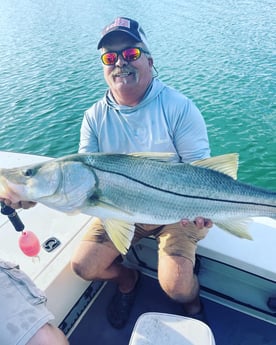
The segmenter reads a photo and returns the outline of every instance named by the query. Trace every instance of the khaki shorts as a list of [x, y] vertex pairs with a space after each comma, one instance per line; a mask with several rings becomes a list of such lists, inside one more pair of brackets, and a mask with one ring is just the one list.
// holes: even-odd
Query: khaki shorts
[[[205, 228], [200, 230], [194, 225], [192, 223], [184, 227], [179, 222], [174, 224], [162, 225], [135, 224], [135, 233], [131, 243], [132, 245], [136, 243], [141, 239], [145, 237], [152, 236], [156, 238], [158, 245], [158, 253], [159, 257], [163, 255], [174, 256], [181, 256], [191, 260], [195, 265], [195, 254], [197, 246], [197, 242], [205, 237], [209, 229]], [[109, 246], [114, 246], [107, 234], [100, 219], [94, 217], [86, 234], [84, 235], [83, 240], [105, 244]]]
[[39, 290], [27, 275], [23, 272], [14, 264], [0, 260], [0, 304], [1, 308], [0, 317], [0, 344], [11, 345], [25, 345], [39, 329], [43, 326], [50, 320], [54, 318], [52, 314], [45, 308], [46, 297], [43, 292]]

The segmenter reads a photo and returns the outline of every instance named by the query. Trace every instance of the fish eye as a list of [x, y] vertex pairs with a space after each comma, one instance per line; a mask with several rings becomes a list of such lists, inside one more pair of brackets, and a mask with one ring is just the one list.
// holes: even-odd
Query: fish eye
[[34, 169], [30, 168], [26, 169], [24, 172], [23, 170], [23, 175], [27, 177], [32, 177], [34, 174]]

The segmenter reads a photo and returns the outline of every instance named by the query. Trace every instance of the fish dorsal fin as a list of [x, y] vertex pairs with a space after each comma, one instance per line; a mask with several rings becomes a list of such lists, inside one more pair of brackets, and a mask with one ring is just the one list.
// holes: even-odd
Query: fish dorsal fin
[[231, 177], [236, 180], [237, 178], [238, 165], [238, 161], [239, 155], [236, 153], [230, 153], [232, 154], [228, 154], [212, 157], [197, 161], [191, 163], [191, 165], [212, 169], [230, 176]]
[[173, 158], [177, 156], [176, 155], [175, 153], [165, 152], [135, 152], [128, 154], [128, 155], [141, 158], [145, 158], [145, 159], [161, 161], [166, 162], [172, 161]]
[[253, 239], [249, 232], [248, 231], [248, 223], [253, 220], [249, 218], [245, 218], [247, 219], [226, 220], [220, 221], [215, 223], [218, 227], [240, 238], [251, 240]]
[[104, 219], [103, 222], [106, 231], [111, 240], [120, 253], [125, 254], [126, 254], [130, 246], [132, 238], [133, 238], [135, 229], [134, 224], [129, 223], [121, 220], [115, 219]]

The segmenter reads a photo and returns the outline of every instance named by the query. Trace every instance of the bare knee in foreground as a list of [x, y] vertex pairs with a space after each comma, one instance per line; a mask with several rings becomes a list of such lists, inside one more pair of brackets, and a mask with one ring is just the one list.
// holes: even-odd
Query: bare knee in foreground
[[44, 326], [39, 329], [36, 333], [29, 341], [26, 345], [69, 345], [69, 343], [66, 337], [62, 331], [58, 328], [50, 324], [45, 324]]

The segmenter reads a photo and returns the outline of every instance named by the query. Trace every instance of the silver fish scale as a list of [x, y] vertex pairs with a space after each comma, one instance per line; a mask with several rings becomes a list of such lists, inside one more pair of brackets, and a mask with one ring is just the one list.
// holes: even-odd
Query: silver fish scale
[[139, 215], [140, 222], [160, 224], [174, 222], [184, 217], [193, 218], [199, 215], [216, 220], [228, 218], [237, 218], [255, 216], [267, 216], [276, 217], [276, 193], [241, 183], [223, 174], [209, 169], [193, 166], [183, 163], [166, 163], [142, 158], [123, 155], [86, 155], [85, 162], [92, 167], [99, 181], [100, 200], [113, 205], [133, 215]]

